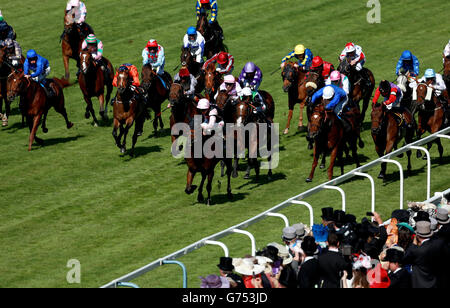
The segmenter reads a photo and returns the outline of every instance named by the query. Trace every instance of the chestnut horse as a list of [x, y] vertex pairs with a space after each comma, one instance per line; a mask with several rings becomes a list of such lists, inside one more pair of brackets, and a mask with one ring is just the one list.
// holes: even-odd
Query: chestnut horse
[[197, 22], [196, 30], [201, 33], [205, 40], [204, 54], [208, 60], [209, 59], [219, 52], [223, 51], [228, 52], [227, 47], [223, 43], [222, 37], [218, 37], [217, 33], [214, 32], [208, 21], [208, 15], [205, 13], [201, 13], [198, 21]]
[[147, 108], [151, 108], [155, 113], [155, 117], [153, 121], [154, 134], [157, 138], [158, 130], [158, 119], [161, 130], [164, 126], [161, 115], [161, 105], [165, 100], [169, 98], [169, 94], [172, 83], [172, 77], [166, 72], [164, 72], [166, 78], [165, 82], [168, 82], [167, 89], [158, 75], [152, 68], [151, 64], [147, 64], [142, 67], [141, 77], [142, 81], [141, 85], [144, 90], [147, 94]]
[[306, 180], [306, 182], [312, 182], [315, 170], [318, 164], [318, 161], [321, 154], [325, 155], [329, 152], [331, 152], [330, 158], [330, 162], [328, 170], [328, 179], [331, 180], [333, 176], [333, 169], [337, 158], [341, 165], [341, 174], [344, 174], [344, 167], [342, 159], [342, 152], [344, 141], [344, 131], [342, 124], [333, 111], [325, 110], [325, 106], [324, 102], [320, 102], [315, 106], [310, 115], [309, 131], [308, 133], [310, 138], [314, 140], [314, 149], [312, 169], [309, 176]]
[[[20, 63], [15, 66], [11, 63], [9, 63], [6, 57], [6, 47], [0, 47], [0, 118], [4, 127], [8, 125], [8, 118], [10, 114], [10, 103], [7, 98], [7, 80], [8, 76], [12, 71], [13, 69], [22, 68], [25, 58], [22, 56]], [[3, 100], [5, 103], [5, 112], [3, 115]], [[23, 123], [23, 118], [22, 121]]]
[[307, 95], [305, 79], [307, 72], [300, 68], [295, 66], [295, 63], [290, 62], [285, 65], [281, 75], [283, 82], [283, 88], [284, 92], [288, 93], [288, 100], [289, 112], [286, 127], [283, 133], [285, 135], [289, 133], [291, 119], [292, 119], [294, 107], [298, 102], [300, 105], [300, 112], [298, 128], [299, 132], [304, 130], [303, 121], [303, 110], [305, 106]]
[[363, 104], [360, 121], [361, 123], [361, 128], [365, 118], [365, 115], [369, 105], [370, 99], [375, 88], [375, 79], [373, 74], [368, 68], [363, 68], [367, 73], [369, 77], [370, 81], [370, 85], [366, 85], [366, 81], [364, 81], [361, 76], [361, 72], [358, 72], [354, 66], [351, 66], [346, 57], [340, 64], [337, 70], [348, 77], [350, 84], [350, 91], [349, 100], [359, 107], [359, 101], [363, 100]]
[[70, 77], [69, 64], [69, 59], [75, 59], [78, 69], [80, 66], [80, 54], [82, 43], [86, 36], [93, 33], [93, 32], [90, 26], [87, 27], [89, 30], [87, 34], [82, 33], [77, 25], [74, 21], [75, 17], [75, 12], [72, 10], [65, 14], [64, 21], [64, 31], [61, 37], [61, 44], [63, 60], [65, 70], [65, 74], [64, 78], [68, 81]]
[[204, 82], [205, 96], [209, 101], [213, 103], [215, 94], [219, 89], [219, 88], [223, 81], [223, 75], [216, 71], [216, 68], [215, 63], [211, 62], [207, 66], [204, 71]]
[[[135, 121], [135, 128], [132, 140], [132, 148], [130, 152], [130, 156], [134, 156], [134, 150], [139, 134], [143, 127], [145, 119], [145, 113], [146, 107], [144, 102], [135, 98], [133, 91], [130, 87], [131, 83], [128, 77], [129, 76], [128, 69], [124, 69], [118, 72], [117, 81], [117, 95], [113, 105], [114, 122], [113, 123], [113, 130], [112, 134], [116, 144], [123, 155], [126, 151], [126, 138], [129, 130]], [[120, 134], [117, 136], [117, 131], [120, 127]], [[122, 137], [123, 137], [123, 141], [121, 142]]]
[[[419, 83], [416, 89], [416, 95], [417, 99], [416, 101], [418, 112], [418, 119], [417, 138], [420, 139], [423, 134], [427, 131], [432, 134], [435, 133], [444, 128], [443, 126], [445, 118], [445, 115], [442, 103], [436, 95], [434, 95], [434, 90], [430, 88], [424, 83]], [[437, 144], [440, 157], [440, 163], [442, 163], [443, 155], [443, 147], [440, 138], [436, 138], [434, 142]], [[447, 90], [443, 92], [443, 96], [448, 98]], [[422, 151], [417, 151], [417, 157], [421, 157]], [[433, 143], [433, 142], [427, 144], [428, 149], [429, 151]]]
[[88, 119], [92, 115], [94, 122], [94, 126], [98, 127], [98, 121], [95, 115], [91, 98], [94, 97], [98, 97], [100, 106], [99, 114], [105, 122], [108, 120], [107, 113], [107, 104], [105, 104], [104, 88], [107, 87], [106, 102], [109, 102], [113, 88], [112, 82], [114, 77], [114, 69], [111, 63], [103, 56], [103, 62], [108, 66], [108, 72], [104, 72], [100, 66], [95, 61], [89, 51], [82, 51], [80, 54], [80, 59], [81, 73], [79, 77], [79, 85], [87, 104], [85, 112], [85, 118]]
[[23, 71], [14, 71], [9, 75], [7, 85], [7, 92], [8, 100], [12, 101], [18, 96], [20, 96], [20, 109], [28, 124], [30, 131], [28, 150], [30, 151], [34, 140], [40, 145], [43, 145], [44, 141], [36, 136], [36, 133], [42, 117], [44, 115], [43, 131], [47, 132], [45, 125], [45, 119], [50, 108], [52, 107], [64, 117], [68, 130], [74, 125], [68, 119], [65, 107], [64, 96], [62, 86], [56, 81], [51, 82], [49, 85], [55, 93], [55, 96], [49, 99], [46, 95], [45, 91], [40, 84], [24, 76]]
[[[384, 104], [378, 104], [378, 103], [372, 106], [371, 119], [371, 134], [375, 144], [376, 151], [379, 157], [381, 157], [390, 153], [397, 147], [397, 145], [404, 136], [406, 143], [411, 143], [413, 140], [414, 132], [414, 128], [409, 128], [401, 129], [395, 117], [399, 117], [391, 111], [386, 111]], [[381, 170], [378, 176], [379, 179], [385, 179], [387, 163], [381, 163]], [[408, 161], [407, 169], [409, 175], [411, 171], [411, 151], [407, 151]]]

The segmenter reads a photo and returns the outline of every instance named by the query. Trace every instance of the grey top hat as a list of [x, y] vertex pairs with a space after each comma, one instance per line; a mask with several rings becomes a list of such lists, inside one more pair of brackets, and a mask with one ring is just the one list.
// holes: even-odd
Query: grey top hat
[[450, 219], [449, 214], [447, 209], [443, 208], [438, 208], [436, 214], [436, 219], [438, 222], [438, 223], [442, 225], [450, 223]]
[[303, 223], [300, 223], [292, 225], [293, 229], [294, 227], [296, 231], [296, 236], [299, 237], [303, 237], [305, 234], [305, 225]]
[[431, 223], [428, 221], [418, 221], [416, 224], [416, 234], [423, 238], [430, 238], [433, 234], [433, 232], [431, 230]]
[[295, 238], [296, 238], [296, 229], [293, 227], [285, 227], [283, 230], [283, 236], [282, 234], [283, 239], [291, 240]]

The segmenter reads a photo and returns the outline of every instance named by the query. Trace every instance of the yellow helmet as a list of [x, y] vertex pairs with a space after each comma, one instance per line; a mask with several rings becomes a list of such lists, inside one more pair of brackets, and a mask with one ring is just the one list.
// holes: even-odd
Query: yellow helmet
[[305, 53], [305, 49], [304, 45], [298, 44], [300, 45], [296, 45], [294, 51], [294, 52], [296, 55], [300, 55]]

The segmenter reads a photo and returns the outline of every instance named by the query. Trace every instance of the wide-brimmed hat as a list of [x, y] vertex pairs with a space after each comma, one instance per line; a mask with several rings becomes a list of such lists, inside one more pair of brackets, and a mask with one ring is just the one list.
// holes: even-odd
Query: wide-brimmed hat
[[305, 229], [305, 225], [303, 223], [300, 223], [292, 225], [293, 229], [294, 227], [296, 231], [296, 236], [299, 237], [303, 237], [306, 233]]
[[333, 217], [334, 211], [332, 207], [326, 207], [321, 209], [322, 213], [321, 218], [326, 221], [332, 221], [333, 219]]
[[267, 247], [271, 246], [277, 248], [278, 250], [278, 257], [282, 258], [283, 260], [283, 265], [286, 265], [292, 263], [293, 259], [293, 258], [289, 253], [287, 247], [278, 243], [273, 242], [268, 244]]
[[388, 262], [401, 263], [404, 257], [404, 252], [400, 250], [392, 248], [386, 250], [386, 256], [384, 257], [382, 261], [384, 262]]
[[241, 259], [233, 259], [233, 263], [235, 267], [235, 272], [242, 275], [247, 276], [257, 275], [265, 271], [265, 265], [261, 265], [257, 263], [255, 263], [255, 258], [243, 258]]
[[367, 279], [370, 285], [370, 288], [388, 288], [390, 284], [390, 280], [388, 276], [388, 272], [381, 267], [381, 264], [377, 264], [375, 268], [368, 271], [367, 275]]
[[411, 233], [415, 234], [415, 231], [413, 227], [407, 223], [405, 222], [400, 222], [402, 223], [398, 223], [397, 226], [399, 229], [403, 227], [406, 228], [411, 231]]
[[448, 210], [444, 208], [441, 207], [437, 209], [436, 214], [436, 219], [438, 223], [442, 225], [450, 223], [450, 219]]
[[432, 236], [433, 235], [433, 231], [431, 229], [431, 222], [429, 221], [418, 221], [416, 224], [416, 234], [421, 237], [424, 238], [428, 238]]
[[428, 212], [422, 211], [418, 211], [415, 217], [413, 218], [416, 223], [420, 221], [426, 221], [430, 222], [430, 217]]
[[296, 229], [292, 227], [286, 227], [283, 229], [283, 233], [282, 236], [283, 240], [291, 240], [295, 238], [296, 238]]
[[231, 271], [235, 268], [234, 267], [232, 263], [232, 258], [228, 257], [220, 257], [220, 263], [216, 266], [220, 267], [218, 268], [224, 271]]
[[225, 277], [223, 277], [215, 275], [210, 275], [205, 278], [200, 276], [201, 282], [201, 288], [230, 288], [230, 284], [229, 280]]

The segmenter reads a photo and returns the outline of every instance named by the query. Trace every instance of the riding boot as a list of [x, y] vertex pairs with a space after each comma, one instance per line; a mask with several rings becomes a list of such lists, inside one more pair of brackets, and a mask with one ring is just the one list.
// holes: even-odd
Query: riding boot
[[116, 96], [113, 97], [110, 102], [110, 105], [113, 106], [116, 100], [117, 95], [116, 93]]
[[344, 132], [346, 134], [351, 132], [352, 128], [351, 124], [343, 117], [342, 116], [338, 118], [340, 119], [342, 124], [343, 124]]
[[368, 88], [371, 86], [370, 75], [369, 77], [368, 70], [364, 68], [360, 71], [360, 75], [363, 80], [363, 84]]

